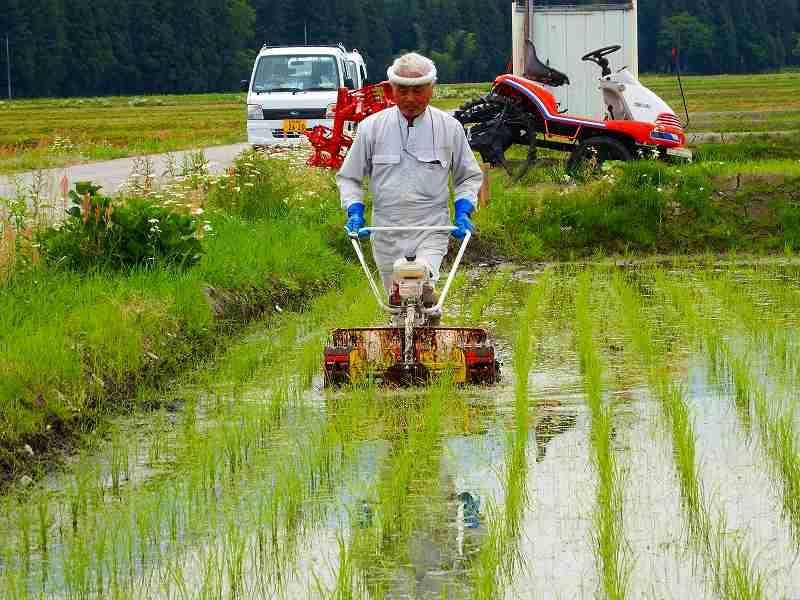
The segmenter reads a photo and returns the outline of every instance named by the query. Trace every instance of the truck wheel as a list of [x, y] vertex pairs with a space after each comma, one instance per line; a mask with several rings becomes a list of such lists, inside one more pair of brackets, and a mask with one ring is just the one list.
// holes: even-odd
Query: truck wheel
[[594, 170], [600, 167], [603, 162], [611, 160], [628, 161], [633, 159], [633, 153], [625, 144], [615, 138], [604, 136], [596, 136], [585, 140], [576, 147], [567, 159], [565, 167], [567, 172], [572, 174], [583, 169]]

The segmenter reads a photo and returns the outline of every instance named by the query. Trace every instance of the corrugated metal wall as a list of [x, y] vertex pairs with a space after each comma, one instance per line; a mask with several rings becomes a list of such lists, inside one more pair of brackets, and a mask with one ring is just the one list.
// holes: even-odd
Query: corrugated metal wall
[[562, 109], [566, 108], [572, 114], [602, 118], [604, 110], [597, 84], [601, 71], [595, 64], [581, 61], [581, 56], [592, 50], [614, 44], [622, 44], [622, 49], [609, 57], [613, 71], [625, 65], [638, 77], [638, 57], [637, 14], [635, 1], [623, 3], [608, 3], [585, 5], [544, 5], [532, 2], [528, 9], [530, 16], [530, 36], [536, 47], [540, 60], [567, 74], [571, 81], [571, 85], [553, 89]]

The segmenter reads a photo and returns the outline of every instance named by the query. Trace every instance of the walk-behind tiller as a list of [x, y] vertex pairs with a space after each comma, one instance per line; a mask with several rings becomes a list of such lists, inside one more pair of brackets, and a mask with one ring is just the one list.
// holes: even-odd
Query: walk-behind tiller
[[[417, 260], [413, 252], [395, 262], [392, 277], [392, 292], [388, 303], [365, 260], [358, 234], [350, 233], [351, 241], [375, 297], [381, 308], [392, 316], [391, 327], [334, 329], [324, 354], [325, 386], [371, 379], [398, 385], [421, 383], [440, 373], [451, 371], [455, 383], [494, 384], [499, 377], [499, 366], [485, 330], [476, 328], [443, 327], [433, 326], [441, 316], [443, 306], [471, 235], [467, 231], [439, 298], [436, 302], [427, 264]], [[453, 231], [456, 227], [446, 226], [428, 227], [370, 227], [362, 229], [359, 233], [413, 231]]]

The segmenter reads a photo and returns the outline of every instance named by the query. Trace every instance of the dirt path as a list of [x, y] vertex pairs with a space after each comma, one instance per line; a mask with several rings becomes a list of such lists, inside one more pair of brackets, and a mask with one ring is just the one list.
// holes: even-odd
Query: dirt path
[[[89, 180], [101, 185], [106, 193], [115, 193], [131, 174], [136, 161], [144, 157], [130, 157], [114, 160], [20, 173], [12, 177], [6, 176], [0, 177], [0, 197], [14, 197], [16, 193], [15, 179], [25, 186], [31, 186], [36, 178], [41, 177], [42, 191], [45, 198], [58, 197], [61, 179], [66, 176], [70, 187], [77, 181]], [[236, 156], [250, 145], [246, 143], [239, 143], [225, 146], [215, 146], [202, 149], [209, 163], [209, 167], [212, 172], [220, 172], [232, 164]], [[152, 162], [154, 175], [160, 176], [167, 168], [169, 153], [149, 155]], [[172, 153], [179, 167], [184, 156], [194, 151], [185, 150]]]

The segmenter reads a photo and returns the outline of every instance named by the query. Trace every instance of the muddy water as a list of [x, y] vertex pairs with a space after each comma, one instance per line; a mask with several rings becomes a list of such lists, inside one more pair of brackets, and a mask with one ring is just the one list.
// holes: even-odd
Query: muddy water
[[[308, 597], [465, 598], [592, 598], [603, 594], [604, 560], [598, 548], [598, 471], [582, 367], [575, 348], [574, 303], [577, 267], [553, 271], [542, 308], [531, 328], [534, 353], [530, 373], [515, 372], [514, 353], [526, 298], [544, 279], [541, 272], [510, 268], [502, 273], [471, 272], [454, 297], [449, 322], [481, 325], [492, 331], [503, 366], [503, 381], [493, 389], [324, 390], [314, 366], [327, 322], [313, 312], [290, 324], [272, 323], [257, 330], [214, 370], [177, 390], [162, 411], [121, 421], [108, 441], [55, 476], [5, 499], [0, 507], [0, 597], [149, 598], [304, 598]], [[743, 415], [731, 373], [698, 341], [697, 328], [674, 310], [649, 267], [622, 275], [639, 299], [659, 353], [655, 361], [681, 391], [693, 423], [694, 460], [704, 508], [713, 523], [713, 541], [693, 539], [676, 467], [677, 454], [665, 408], [625, 328], [612, 268], [593, 269], [590, 304], [596, 319], [592, 331], [601, 359], [604, 404], [612, 407], [612, 451], [617, 467], [615, 485], [620, 494], [618, 543], [624, 564], [622, 594], [632, 598], [711, 598], [733, 594], [719, 585], [720, 569], [709, 557], [708, 545], [741, 551], [768, 598], [800, 598], [797, 538], [781, 500], [787, 481], [772, 465], [763, 432]], [[767, 387], [775, 407], [771, 419], [794, 404], [792, 373], [776, 368], [778, 352], [748, 334], [748, 325], [720, 315], [731, 298], [714, 296], [702, 269], [684, 267], [667, 271], [667, 280], [698, 289], [698, 306], [707, 301], [726, 333], [722, 342], [748, 358], [752, 378]], [[737, 302], [758, 302], [764, 332], [774, 326], [796, 344], [787, 291], [800, 290], [795, 273], [784, 267], [720, 269], [713, 277], [729, 277], [766, 301], [742, 293]], [[366, 297], [328, 299], [319, 311], [342, 310], [369, 303]], [[497, 276], [505, 278], [485, 307], [475, 301]], [[527, 394], [520, 401], [517, 377], [527, 377]], [[259, 349], [265, 337], [285, 340], [284, 346], [267, 345]], [[247, 369], [226, 368], [225, 362], [256, 365]]]

